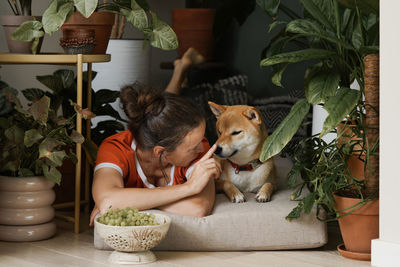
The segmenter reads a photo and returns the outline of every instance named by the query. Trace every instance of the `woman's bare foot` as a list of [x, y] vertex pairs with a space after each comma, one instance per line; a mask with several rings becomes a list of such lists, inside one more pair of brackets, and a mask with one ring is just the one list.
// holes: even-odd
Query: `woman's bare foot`
[[205, 59], [197, 50], [193, 48], [189, 48], [184, 54], [181, 59], [178, 59], [174, 61], [174, 70], [173, 75], [169, 84], [166, 89], [166, 91], [172, 93], [179, 94], [181, 87], [185, 84], [186, 78], [185, 80], [187, 70], [191, 65], [203, 63]]
[[184, 72], [192, 65], [199, 64], [205, 62], [205, 58], [195, 49], [191, 47], [185, 52], [181, 59], [178, 59], [174, 61], [174, 68], [176, 68], [181, 69], [178, 71]]

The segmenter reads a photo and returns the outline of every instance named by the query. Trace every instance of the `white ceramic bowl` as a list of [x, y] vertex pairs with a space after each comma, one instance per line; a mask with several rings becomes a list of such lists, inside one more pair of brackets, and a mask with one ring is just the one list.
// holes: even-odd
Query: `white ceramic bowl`
[[168, 231], [171, 222], [171, 218], [165, 215], [155, 213], [151, 213], [155, 215], [154, 221], [159, 225], [135, 226], [112, 226], [99, 223], [95, 218], [95, 227], [97, 232], [101, 239], [103, 239], [106, 244], [117, 251], [126, 252], [135, 252], [148, 250], [159, 244], [165, 236]]

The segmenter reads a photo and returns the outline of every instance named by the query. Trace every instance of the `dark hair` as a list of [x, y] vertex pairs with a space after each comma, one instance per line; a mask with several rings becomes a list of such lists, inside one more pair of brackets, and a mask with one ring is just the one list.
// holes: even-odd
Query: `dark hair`
[[124, 110], [129, 120], [128, 127], [140, 148], [146, 150], [150, 149], [157, 145], [165, 147], [165, 150], [171, 152], [181, 143], [186, 135], [192, 130], [199, 126], [202, 121], [205, 121], [204, 113], [201, 108], [190, 99], [170, 93], [156, 91], [139, 83], [133, 83], [135, 84], [126, 86], [121, 89], [120, 98]]

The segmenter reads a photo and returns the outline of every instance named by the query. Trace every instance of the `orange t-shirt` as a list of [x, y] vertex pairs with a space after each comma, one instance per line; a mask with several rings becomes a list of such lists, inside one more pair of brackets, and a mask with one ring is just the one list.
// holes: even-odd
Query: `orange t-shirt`
[[[147, 179], [135, 155], [136, 147], [136, 143], [130, 131], [126, 130], [109, 137], [104, 140], [100, 146], [97, 155], [96, 164], [94, 172], [101, 168], [108, 167], [114, 168], [120, 173], [123, 178], [124, 183], [124, 187], [139, 188], [154, 188], [155, 186], [147, 181]], [[184, 183], [193, 171], [194, 163], [202, 157], [210, 148], [209, 144], [206, 138], [203, 138], [202, 143], [204, 147], [204, 152], [187, 167], [172, 166], [170, 175], [171, 179], [168, 185], [175, 185]]]

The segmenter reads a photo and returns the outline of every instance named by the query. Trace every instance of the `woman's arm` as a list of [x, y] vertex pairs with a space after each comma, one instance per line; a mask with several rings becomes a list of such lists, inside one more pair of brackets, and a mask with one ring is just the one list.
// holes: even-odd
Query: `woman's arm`
[[109, 207], [116, 208], [124, 208], [130, 206], [134, 206], [140, 210], [150, 209], [156, 207], [170, 203], [189, 196], [192, 194], [186, 184], [165, 187], [151, 188], [124, 188], [122, 177], [119, 172], [112, 168], [102, 168], [95, 172], [92, 191], [94, 200], [100, 211], [102, 213], [106, 212]]
[[183, 199], [170, 204], [164, 205], [159, 207], [160, 210], [182, 215], [196, 217], [202, 217], [206, 216], [210, 214], [213, 208], [215, 199], [215, 184], [214, 180], [210, 180], [206, 187], [198, 194]]
[[213, 183], [215, 179], [219, 177], [221, 171], [220, 167], [212, 157], [212, 153], [216, 150], [215, 144], [196, 164], [190, 179], [186, 183], [172, 186], [167, 186], [156, 188], [124, 188], [122, 176], [116, 169], [104, 167], [95, 172], [93, 181], [92, 194], [96, 205], [91, 215], [91, 225], [95, 216], [98, 212], [104, 213], [110, 208], [124, 208], [130, 206], [134, 206], [140, 210], [149, 209], [167, 205], [192, 196], [196, 196], [183, 202], [187, 203], [180, 208], [180, 212], [187, 211], [189, 216], [199, 216], [197, 212], [195, 214], [191, 213], [199, 207], [204, 205], [201, 200], [207, 199], [211, 197], [211, 202], [207, 205], [208, 209], [212, 209], [213, 201], [211, 194], [215, 191]]

